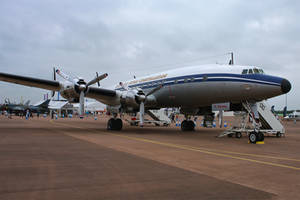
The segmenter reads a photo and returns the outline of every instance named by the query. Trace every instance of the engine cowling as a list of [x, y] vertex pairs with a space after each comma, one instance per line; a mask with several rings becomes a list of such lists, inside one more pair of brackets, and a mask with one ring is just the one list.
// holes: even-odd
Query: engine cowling
[[137, 95], [138, 91], [136, 90], [128, 90], [130, 91], [125, 91], [121, 94], [120, 99], [121, 104], [123, 107], [127, 107], [138, 108], [139, 106], [138, 102], [137, 101]]
[[70, 85], [64, 85], [64, 86], [60, 91], [61, 96], [66, 99], [67, 99], [72, 103], [78, 103], [79, 101], [79, 96], [75, 89], [74, 85], [68, 84]]

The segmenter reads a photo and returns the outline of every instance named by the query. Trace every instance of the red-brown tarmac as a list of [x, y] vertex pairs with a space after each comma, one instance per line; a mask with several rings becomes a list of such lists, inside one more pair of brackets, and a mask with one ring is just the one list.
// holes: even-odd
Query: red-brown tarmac
[[142, 128], [129, 126], [124, 122], [123, 130], [118, 132], [106, 131], [106, 123], [109, 117], [101, 116], [96, 121], [92, 118], [78, 119], [65, 119], [51, 120], [47, 118], [35, 118], [27, 120], [16, 117], [9, 119], [0, 115], [0, 200], [23, 199], [157, 199], [288, 199], [300, 199], [300, 123], [284, 122], [286, 129], [286, 136], [279, 138], [273, 136], [265, 137], [265, 144], [248, 144], [248, 139], [245, 135], [241, 139], [224, 137], [216, 138], [225, 129], [215, 128], [201, 128], [197, 126], [195, 132], [181, 132], [178, 126], [162, 127], [147, 126]]

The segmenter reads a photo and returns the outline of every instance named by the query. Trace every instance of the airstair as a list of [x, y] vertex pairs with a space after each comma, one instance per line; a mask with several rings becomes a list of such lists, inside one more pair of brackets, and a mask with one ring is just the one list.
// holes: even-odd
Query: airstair
[[262, 130], [272, 130], [276, 132], [276, 133], [280, 132], [282, 134], [286, 133], [285, 132], [285, 130], [279, 119], [280, 118], [277, 118], [271, 110], [271, 108], [267, 102], [265, 101], [260, 101], [262, 102], [258, 102], [258, 106], [259, 118], [262, 126], [261, 127]]
[[[163, 109], [157, 110], [147, 110], [145, 113], [149, 115], [153, 120], [145, 119], [143, 123], [154, 124], [157, 126], [169, 126], [171, 122], [171, 119], [166, 115], [165, 110], [165, 109], [161, 108]], [[131, 120], [127, 120], [130, 124], [131, 125], [135, 125], [137, 126], [139, 122], [139, 119], [133, 118]]]
[[[259, 116], [260, 125], [259, 127], [259, 131], [266, 135], [266, 134], [270, 134], [275, 135], [278, 137], [280, 137], [285, 134], [285, 129], [278, 118], [275, 116], [271, 110], [271, 108], [268, 103], [264, 100], [265, 101], [257, 102], [257, 109]], [[235, 121], [238, 121], [239, 124], [234, 126], [226, 131], [217, 137], [222, 137], [226, 135], [230, 137], [234, 135], [238, 138], [242, 137], [242, 133], [246, 133], [248, 134], [256, 129], [255, 125], [247, 123], [249, 122], [248, 117], [250, 112], [251, 114], [251, 109], [249, 104], [246, 101], [243, 105], [247, 112], [248, 113], [244, 112], [240, 112], [237, 114], [235, 114]]]
[[158, 122], [160, 123], [158, 124], [169, 125], [171, 123], [171, 119], [167, 116], [164, 110], [165, 109], [162, 109], [158, 110], [149, 110], [145, 112], [154, 120]]

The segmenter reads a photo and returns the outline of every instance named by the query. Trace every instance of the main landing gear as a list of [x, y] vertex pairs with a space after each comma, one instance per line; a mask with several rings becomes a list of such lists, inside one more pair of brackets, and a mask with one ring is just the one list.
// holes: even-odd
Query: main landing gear
[[260, 141], [264, 141], [264, 134], [262, 132], [258, 132], [254, 131], [250, 133], [249, 136], [249, 140], [251, 143], [255, 143]]
[[195, 125], [193, 121], [191, 120], [184, 120], [183, 122], [182, 120], [181, 126], [181, 130], [184, 131], [194, 131], [195, 129]]
[[120, 131], [122, 129], [123, 125], [122, 120], [119, 118], [116, 117], [118, 116], [114, 114], [114, 117], [109, 119], [107, 123], [107, 130], [113, 130]]

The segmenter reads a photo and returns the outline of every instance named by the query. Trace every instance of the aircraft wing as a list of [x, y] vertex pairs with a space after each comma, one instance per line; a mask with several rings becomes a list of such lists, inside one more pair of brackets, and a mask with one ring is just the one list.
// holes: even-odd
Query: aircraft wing
[[[40, 88], [43, 89], [54, 91], [59, 91], [62, 87], [60, 83], [58, 81], [41, 79], [10, 74], [0, 72], [0, 81], [8, 82], [27, 86]], [[88, 87], [88, 90], [85, 95], [86, 97], [93, 98], [102, 102], [109, 105], [113, 105], [118, 104], [118, 98], [115, 90], [104, 89], [102, 88]]]
[[10, 82], [13, 83], [27, 86], [50, 90], [55, 91], [59, 91], [61, 87], [59, 82], [57, 81], [42, 79], [35, 78], [23, 76], [16, 75], [4, 73], [0, 72], [0, 81]]
[[115, 90], [105, 89], [101, 88], [89, 87], [87, 93], [84, 95], [87, 97], [95, 99], [105, 104], [110, 105], [114, 105], [119, 103], [119, 99]]

